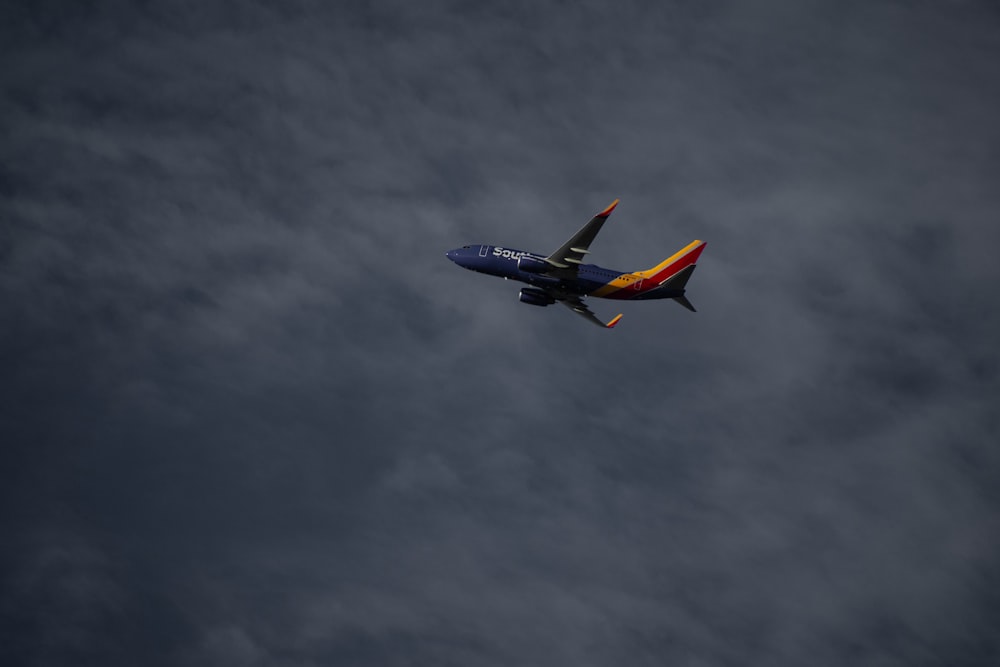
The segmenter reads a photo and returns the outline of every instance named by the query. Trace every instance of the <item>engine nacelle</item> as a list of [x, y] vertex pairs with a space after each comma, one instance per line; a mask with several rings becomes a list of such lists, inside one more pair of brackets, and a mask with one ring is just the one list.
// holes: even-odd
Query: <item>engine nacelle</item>
[[522, 303], [543, 307], [555, 303], [554, 299], [542, 290], [531, 288], [524, 288], [520, 290], [519, 299]]
[[528, 255], [522, 255], [517, 262], [517, 266], [519, 270], [529, 273], [542, 273], [550, 270], [553, 268], [548, 262]]

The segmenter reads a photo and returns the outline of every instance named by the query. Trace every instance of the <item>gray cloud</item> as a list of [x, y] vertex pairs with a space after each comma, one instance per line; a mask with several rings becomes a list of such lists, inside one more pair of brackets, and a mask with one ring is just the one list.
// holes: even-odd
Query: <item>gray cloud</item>
[[[998, 14], [987, 3], [819, 3], [553, 5], [252, 3], [39, 5], [4, 10], [0, 187], [0, 326], [3, 555], [0, 654], [5, 664], [803, 664], [994, 664], [998, 563], [996, 284]], [[598, 263], [622, 268], [650, 266], [695, 237], [710, 242], [690, 289], [699, 314], [656, 303], [624, 304], [625, 320], [610, 336], [560, 310], [523, 309], [510, 285], [456, 269], [442, 251], [472, 241], [540, 250], [556, 246], [615, 196], [623, 201], [593, 249]]]

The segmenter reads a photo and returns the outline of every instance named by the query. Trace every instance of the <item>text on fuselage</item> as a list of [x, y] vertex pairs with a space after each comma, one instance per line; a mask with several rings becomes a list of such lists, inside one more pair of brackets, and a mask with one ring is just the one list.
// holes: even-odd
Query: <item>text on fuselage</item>
[[531, 256], [531, 253], [520, 251], [515, 251], [498, 247], [494, 247], [492, 254], [496, 257], [501, 257], [507, 259], [516, 261], [517, 260], [524, 256]]

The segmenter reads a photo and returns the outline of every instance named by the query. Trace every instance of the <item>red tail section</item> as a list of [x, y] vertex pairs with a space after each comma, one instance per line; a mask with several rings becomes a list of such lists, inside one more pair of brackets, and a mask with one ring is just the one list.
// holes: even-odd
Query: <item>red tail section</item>
[[641, 276], [644, 282], [648, 280], [650, 284], [658, 285], [669, 279], [681, 271], [695, 264], [706, 246], [706, 242], [695, 240], [679, 251], [653, 268], [643, 271], [635, 272], [635, 275]]

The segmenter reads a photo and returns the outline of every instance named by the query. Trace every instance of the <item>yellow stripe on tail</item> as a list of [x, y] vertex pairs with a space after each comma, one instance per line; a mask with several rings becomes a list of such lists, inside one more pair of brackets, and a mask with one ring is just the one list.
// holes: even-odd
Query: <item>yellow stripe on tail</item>
[[647, 270], [635, 272], [635, 275], [639, 276], [645, 281], [651, 281], [655, 284], [661, 283], [685, 268], [696, 263], [698, 258], [705, 247], [706, 243], [699, 240], [695, 240], [673, 255], [652, 268]]

